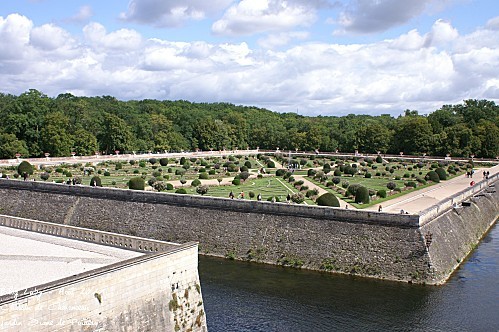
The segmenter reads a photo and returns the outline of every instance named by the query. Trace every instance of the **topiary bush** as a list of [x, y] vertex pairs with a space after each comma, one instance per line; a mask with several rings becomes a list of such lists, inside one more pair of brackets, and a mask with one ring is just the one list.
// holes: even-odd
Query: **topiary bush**
[[199, 179], [209, 179], [209, 174], [205, 172], [204, 172], [199, 175]]
[[301, 204], [305, 199], [305, 196], [300, 192], [299, 192], [291, 195], [291, 201], [292, 201], [297, 204]]
[[196, 187], [201, 185], [201, 181], [199, 179], [195, 179], [191, 182], [191, 186]]
[[232, 180], [232, 184], [238, 186], [240, 185], [240, 179], [236, 178]]
[[166, 190], [173, 190], [174, 188], [173, 184], [169, 183], [167, 183], [166, 186]]
[[96, 176], [95, 176], [91, 178], [90, 182], [90, 186], [95, 186], [102, 187], [102, 185], [100, 177]]
[[435, 183], [439, 183], [440, 182], [440, 178], [436, 171], [429, 171], [425, 177], [426, 180], [429, 180]]
[[440, 180], [446, 180], [448, 175], [447, 174], [445, 170], [441, 167], [440, 167], [435, 170], [435, 171], [439, 177]]
[[376, 158], [376, 162], [378, 163], [382, 163], [383, 161], [382, 157], [381, 156], [377, 156]]
[[377, 192], [377, 196], [381, 198], [386, 198], [387, 196], [386, 190], [381, 189], [383, 190], [378, 190]]
[[129, 189], [136, 190], [144, 190], [145, 188], [145, 182], [143, 178], [139, 177], [134, 177], [129, 180], [128, 185]]
[[17, 169], [17, 173], [20, 175], [22, 175], [25, 173], [30, 175], [33, 174], [34, 170], [33, 166], [27, 161], [23, 161], [18, 165]]
[[208, 193], [209, 187], [206, 185], [199, 185], [201, 186], [197, 186], [196, 191], [197, 193], [201, 195], [206, 195], [204, 194]]
[[185, 188], [180, 188], [176, 190], [175, 193], [178, 194], [187, 194], [187, 192]]
[[40, 176], [41, 179], [45, 181], [48, 180], [49, 176], [50, 177], [49, 173], [45, 172], [43, 172]]
[[397, 186], [398, 185], [394, 182], [391, 181], [387, 183], [386, 187], [390, 190], [394, 190]]
[[362, 186], [361, 186], [356, 190], [355, 197], [355, 202], [359, 204], [359, 203], [368, 204], [370, 200], [369, 191], [366, 187]]
[[169, 161], [169, 159], [167, 158], [160, 158], [159, 162], [161, 166], [167, 166]]
[[286, 170], [284, 169], [277, 169], [276, 172], [276, 176], [281, 177], [285, 174]]
[[327, 206], [336, 207], [340, 207], [340, 204], [336, 196], [331, 193], [325, 193], [317, 198], [316, 203], [321, 206]]
[[372, 176], [372, 174], [370, 173], [366, 173], [364, 177], [367, 178], [371, 178]]
[[167, 184], [165, 182], [161, 181], [156, 181], [153, 185], [152, 187], [157, 191], [160, 192], [166, 190], [167, 186]]
[[350, 195], [355, 196], [356, 196], [356, 193], [358, 189], [362, 187], [360, 184], [352, 184], [348, 186], [347, 191]]

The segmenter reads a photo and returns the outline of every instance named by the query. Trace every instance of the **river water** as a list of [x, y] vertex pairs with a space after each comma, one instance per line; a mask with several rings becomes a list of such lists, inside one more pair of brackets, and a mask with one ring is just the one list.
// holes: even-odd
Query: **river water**
[[399, 331], [499, 331], [499, 228], [496, 224], [446, 284], [442, 286], [423, 286], [346, 276], [340, 276], [316, 272], [291, 269], [205, 257], [200, 258], [200, 275], [209, 332], [231, 331]]

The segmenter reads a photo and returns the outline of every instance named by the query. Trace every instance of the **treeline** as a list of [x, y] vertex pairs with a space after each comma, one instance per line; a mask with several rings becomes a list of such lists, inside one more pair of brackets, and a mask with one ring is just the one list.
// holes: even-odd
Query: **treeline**
[[306, 117], [291, 113], [282, 114], [254, 107], [238, 106], [227, 103], [193, 103], [186, 101], [159, 101], [155, 100], [121, 101], [109, 96], [97, 97], [77, 97], [70, 94], [61, 94], [55, 98], [50, 98], [36, 90], [30, 90], [20, 95], [0, 94], [0, 159], [12, 158], [18, 153], [25, 157], [42, 157], [46, 152], [53, 156], [70, 156], [72, 151], [79, 155], [91, 155], [98, 151], [107, 153], [141, 151], [219, 150], [223, 149], [246, 148], [274, 149], [278, 146], [281, 150], [332, 151], [372, 153], [378, 152], [397, 154], [402, 151], [406, 154], [450, 155], [468, 157], [473, 154], [477, 157], [494, 158], [499, 155], [499, 107], [494, 102], [485, 100], [466, 100], [461, 104], [444, 106], [428, 115], [419, 115], [417, 111], [406, 110], [404, 115], [395, 118], [389, 115], [371, 116], [367, 115], [329, 116]]

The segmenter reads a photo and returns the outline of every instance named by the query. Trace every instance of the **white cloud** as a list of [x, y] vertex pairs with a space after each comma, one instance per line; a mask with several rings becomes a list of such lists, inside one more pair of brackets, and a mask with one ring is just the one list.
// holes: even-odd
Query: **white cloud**
[[0, 16], [0, 59], [17, 59], [24, 56], [25, 47], [29, 42], [30, 36], [30, 32], [34, 24], [27, 18], [18, 14], [12, 14], [4, 18]]
[[233, 36], [248, 35], [265, 32], [280, 31], [285, 31], [298, 26], [307, 27], [317, 20], [316, 8], [313, 2], [309, 3], [301, 1], [281, 0], [241, 0], [239, 3], [234, 5], [227, 10], [222, 18], [212, 25], [212, 30], [215, 34]]
[[[449, 22], [437, 21], [429, 32], [423, 33], [413, 30], [394, 39], [374, 43], [345, 45], [307, 42], [301, 45], [273, 50], [252, 49], [247, 43], [176, 42], [158, 39], [145, 39], [134, 30], [123, 29], [109, 32], [99, 23], [91, 23], [83, 28], [84, 37], [73, 35], [54, 24], [33, 27], [33, 23], [24, 16], [14, 14], [0, 20], [0, 84], [3, 92], [19, 94], [30, 88], [36, 88], [51, 96], [67, 91], [84, 95], [112, 95], [122, 99], [137, 99], [150, 98], [214, 102], [221, 101], [265, 107], [277, 111], [295, 111], [299, 109], [300, 114], [330, 114], [391, 112], [396, 115], [408, 108], [428, 111], [469, 98], [499, 100], [499, 42], [496, 31], [487, 26], [465, 35], [460, 35]], [[260, 42], [267, 42], [269, 47], [279, 45], [275, 40], [301, 37], [278, 33], [274, 41], [270, 38]], [[424, 44], [430, 39], [431, 45]]]
[[68, 19], [68, 21], [77, 23], [86, 22], [94, 15], [92, 8], [90, 6], [86, 5], [79, 8], [79, 10], [75, 15]]
[[92, 44], [97, 47], [108, 49], [121, 50], [132, 50], [137, 49], [141, 45], [142, 39], [141, 35], [134, 30], [126, 29], [122, 29], [108, 34], [104, 26], [98, 23], [90, 23], [83, 28], [83, 31], [87, 40]]
[[427, 6], [438, 4], [442, 5], [442, 2], [438, 0], [352, 0], [340, 14], [339, 18], [336, 23], [342, 27], [334, 32], [337, 34], [351, 33], [366, 34], [383, 31], [396, 26], [401, 25], [406, 23], [415, 17], [419, 16], [424, 11]]
[[499, 16], [498, 16], [491, 19], [487, 22], [486, 27], [491, 30], [499, 30]]
[[425, 46], [428, 47], [438, 45], [442, 46], [453, 41], [458, 38], [459, 34], [457, 30], [453, 28], [451, 24], [442, 20], [438, 20], [432, 27], [431, 32], [427, 34], [425, 41]]
[[199, 20], [204, 18], [208, 15], [219, 12], [231, 4], [234, 0], [212, 0], [208, 1], [202, 0], [185, 0], [181, 1], [177, 0], [131, 0], [126, 13], [121, 13], [120, 17], [124, 20], [143, 24], [147, 24], [160, 27], [173, 27], [178, 26], [189, 20]]
[[261, 47], [267, 49], [271, 49], [289, 44], [292, 40], [303, 40], [309, 38], [309, 33], [305, 31], [295, 31], [291, 32], [284, 32], [276, 34], [271, 34], [262, 39], [259, 40], [258, 43]]
[[36, 27], [31, 30], [30, 37], [30, 41], [33, 46], [46, 50], [54, 50], [63, 48], [67, 45], [72, 43], [72, 38], [70, 34], [66, 31], [52, 24], [46, 24], [39, 27]]

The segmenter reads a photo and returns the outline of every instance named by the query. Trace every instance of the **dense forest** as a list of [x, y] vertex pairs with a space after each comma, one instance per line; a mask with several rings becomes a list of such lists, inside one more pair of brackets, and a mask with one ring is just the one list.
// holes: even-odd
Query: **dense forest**
[[26, 157], [40, 157], [47, 153], [51, 156], [69, 156], [73, 151], [78, 155], [91, 155], [98, 151], [106, 153], [140, 151], [218, 150], [222, 149], [247, 148], [274, 149], [278, 146], [282, 150], [334, 151], [372, 153], [379, 151], [383, 153], [425, 154], [443, 156], [447, 155], [467, 157], [472, 154], [478, 157], [494, 158], [499, 155], [499, 107], [494, 102], [485, 100], [468, 100], [456, 105], [445, 105], [428, 115], [419, 115], [417, 111], [406, 110], [404, 115], [397, 117], [386, 115], [375, 116], [361, 115], [307, 117], [291, 113], [278, 113], [254, 107], [238, 106], [227, 103], [194, 103], [186, 101], [160, 101], [156, 100], [120, 101], [111, 96], [95, 97], [77, 97], [70, 94], [64, 94], [51, 98], [36, 90], [30, 90], [20, 95], [0, 94], [0, 113], [2, 124], [0, 131], [0, 159], [13, 158], [17, 152]]

